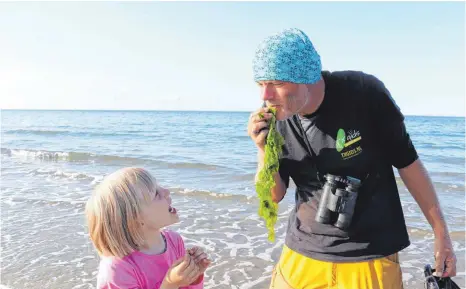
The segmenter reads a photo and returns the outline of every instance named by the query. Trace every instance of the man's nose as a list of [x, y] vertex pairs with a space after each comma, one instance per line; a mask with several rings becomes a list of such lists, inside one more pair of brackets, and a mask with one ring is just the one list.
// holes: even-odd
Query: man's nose
[[267, 85], [263, 85], [262, 87], [261, 94], [261, 99], [264, 101], [270, 100], [274, 98], [274, 90], [271, 86]]

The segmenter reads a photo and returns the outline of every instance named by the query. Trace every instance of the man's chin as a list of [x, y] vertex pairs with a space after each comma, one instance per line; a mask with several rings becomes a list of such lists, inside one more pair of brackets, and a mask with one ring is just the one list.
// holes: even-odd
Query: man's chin
[[280, 121], [283, 120], [285, 120], [293, 116], [293, 114], [289, 111], [281, 109], [277, 109], [276, 115], [276, 119]]

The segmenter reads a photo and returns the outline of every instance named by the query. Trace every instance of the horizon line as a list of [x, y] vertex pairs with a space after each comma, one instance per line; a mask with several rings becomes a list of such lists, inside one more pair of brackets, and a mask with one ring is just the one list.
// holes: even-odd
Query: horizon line
[[[56, 109], [34, 108], [0, 108], [0, 111], [93, 111], [98, 112], [96, 111], [111, 112], [215, 112], [238, 113], [242, 113], [253, 112], [249, 110], [191, 110], [159, 109]], [[446, 115], [424, 114], [415, 114], [403, 113], [404, 116], [432, 117], [460, 117], [465, 118], [465, 115]]]

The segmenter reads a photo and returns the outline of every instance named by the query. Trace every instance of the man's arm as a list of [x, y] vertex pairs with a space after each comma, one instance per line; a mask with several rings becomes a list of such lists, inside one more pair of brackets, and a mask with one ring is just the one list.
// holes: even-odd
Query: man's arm
[[[434, 250], [436, 274], [441, 274], [443, 271], [445, 276], [454, 276], [456, 273], [456, 258], [453, 252], [452, 246], [447, 227], [432, 183], [422, 163], [419, 159], [417, 152], [412, 142], [404, 122], [404, 116], [386, 87], [380, 80], [373, 76], [366, 76], [365, 81], [367, 88], [369, 107], [376, 127], [378, 143], [382, 151], [384, 151], [387, 159], [393, 166], [397, 168], [405, 185], [418, 204], [426, 218], [432, 227], [435, 235]], [[448, 267], [444, 270], [444, 265]]]
[[[279, 203], [283, 198], [286, 193], [286, 186], [281, 177], [279, 173], [275, 173], [273, 177], [276, 185], [272, 188], [271, 192], [272, 196], [272, 200], [276, 203]], [[258, 166], [257, 171], [255, 177], [255, 182], [259, 181], [258, 180], [258, 175], [261, 169], [263, 168], [264, 164], [264, 160], [265, 152], [259, 149], [258, 152]]]
[[401, 178], [409, 191], [419, 205], [423, 213], [432, 227], [436, 236], [443, 236], [448, 231], [435, 190], [428, 174], [420, 159], [418, 159], [410, 165], [404, 168], [398, 170]]
[[[437, 272], [445, 272], [444, 276], [449, 276], [451, 277], [456, 275], [456, 258], [453, 252], [451, 241], [448, 230], [434, 187], [426, 170], [420, 159], [416, 160], [416, 161], [404, 168], [399, 168], [399, 174], [408, 190], [418, 204], [424, 215], [432, 227], [435, 237], [435, 242], [434, 246], [436, 262], [435, 268]], [[446, 264], [446, 268], [442, 267]]]

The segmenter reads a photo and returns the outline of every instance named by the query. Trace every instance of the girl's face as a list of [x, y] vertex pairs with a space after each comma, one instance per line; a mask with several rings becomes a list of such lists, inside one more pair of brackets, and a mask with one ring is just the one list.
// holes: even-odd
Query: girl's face
[[171, 199], [169, 190], [157, 185], [156, 191], [151, 200], [148, 204], [143, 206], [142, 211], [142, 218], [143, 228], [151, 230], [158, 230], [162, 228], [173, 224], [179, 222], [179, 217], [175, 208], [171, 206], [172, 201]]

